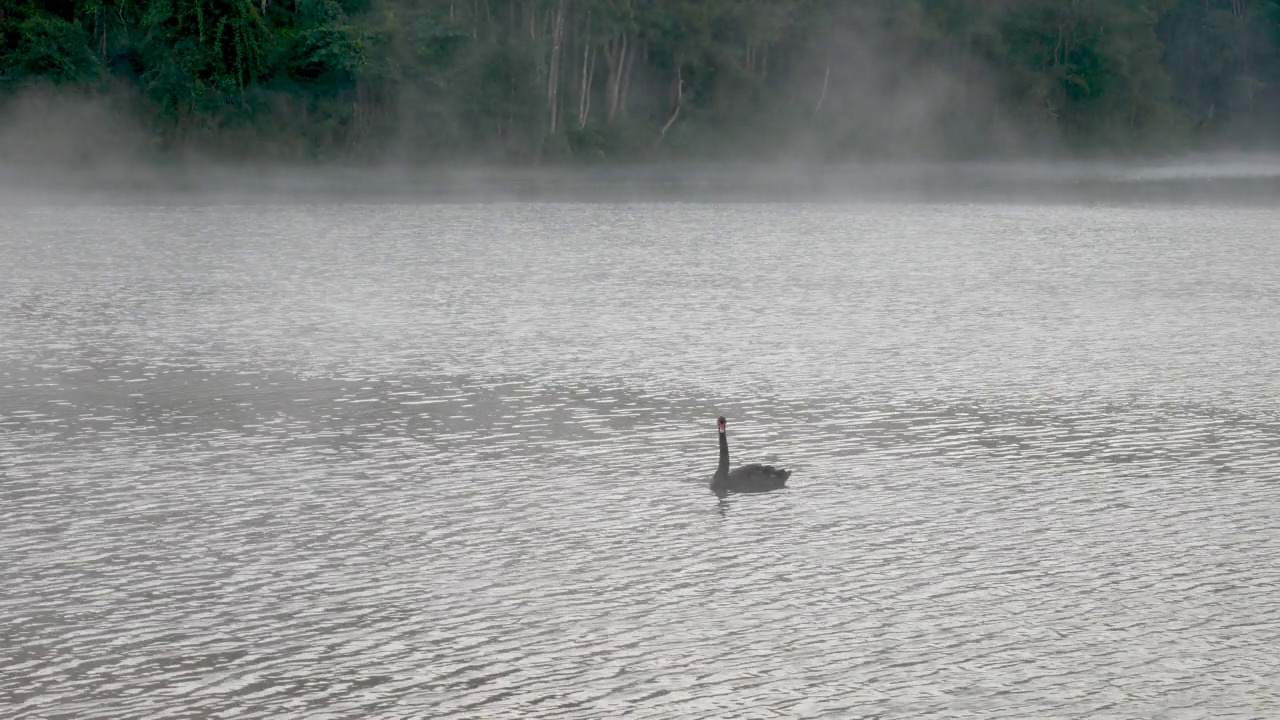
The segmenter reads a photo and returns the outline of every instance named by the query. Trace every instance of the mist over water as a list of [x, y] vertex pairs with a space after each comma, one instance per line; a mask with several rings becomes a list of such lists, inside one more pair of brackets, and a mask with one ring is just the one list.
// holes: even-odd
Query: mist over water
[[651, 163], [589, 166], [499, 166], [468, 164], [416, 167], [401, 163], [354, 164], [242, 164], [199, 161], [158, 163], [123, 161], [90, 162], [74, 168], [57, 162], [0, 164], [0, 206], [130, 205], [199, 206], [233, 205], [384, 204], [507, 202], [689, 202], [944, 203], [1185, 207], [1189, 205], [1270, 208], [1280, 203], [1280, 155], [1215, 154], [1145, 162], [1087, 160], [947, 162], [906, 161], [813, 163], [804, 161]]
[[[1277, 497], [1280, 363], [1279, 220], [1264, 177], [1252, 204], [1142, 207], [1113, 197], [1081, 202], [750, 202], [498, 203], [12, 205], [0, 210], [0, 675], [0, 706], [7, 717], [294, 716], [480, 717], [720, 717], [755, 713], [797, 717], [1265, 717], [1280, 712]], [[786, 491], [718, 500], [706, 488], [716, 461], [715, 416], [727, 415], [734, 463], [773, 462], [795, 470]]]

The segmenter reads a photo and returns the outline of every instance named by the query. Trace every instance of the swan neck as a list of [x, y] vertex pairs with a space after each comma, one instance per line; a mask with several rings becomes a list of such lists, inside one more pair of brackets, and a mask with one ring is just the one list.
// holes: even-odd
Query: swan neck
[[719, 463], [716, 475], [719, 478], [726, 478], [729, 470], [729, 452], [726, 432], [719, 432]]

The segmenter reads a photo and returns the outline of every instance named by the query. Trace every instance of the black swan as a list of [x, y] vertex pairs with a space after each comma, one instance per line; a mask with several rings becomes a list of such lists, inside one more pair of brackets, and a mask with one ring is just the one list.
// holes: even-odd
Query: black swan
[[752, 464], [739, 467], [729, 471], [729, 454], [726, 431], [726, 420], [722, 415], [717, 421], [719, 436], [719, 464], [710, 486], [715, 494], [722, 497], [730, 492], [744, 493], [753, 492], [766, 492], [784, 487], [792, 471], [766, 465]]

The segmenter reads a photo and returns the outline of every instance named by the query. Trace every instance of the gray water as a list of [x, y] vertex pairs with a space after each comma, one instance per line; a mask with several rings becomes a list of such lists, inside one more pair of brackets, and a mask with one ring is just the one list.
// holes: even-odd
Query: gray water
[[[1280, 714], [1280, 472], [1280, 241], [1280, 211], [1242, 208], [914, 204], [515, 204], [6, 208], [0, 215], [0, 713], [9, 718], [284, 717], [1275, 717]], [[719, 500], [710, 493], [717, 414], [727, 415], [734, 463], [769, 461], [795, 470], [788, 490]]]

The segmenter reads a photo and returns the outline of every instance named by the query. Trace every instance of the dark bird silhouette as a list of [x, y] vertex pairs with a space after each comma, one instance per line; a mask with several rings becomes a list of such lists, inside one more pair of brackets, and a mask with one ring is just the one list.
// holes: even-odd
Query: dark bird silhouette
[[719, 436], [719, 464], [710, 486], [715, 494], [722, 497], [731, 492], [739, 493], [764, 492], [783, 488], [792, 471], [767, 465], [755, 464], [741, 466], [730, 471], [729, 466], [729, 454], [726, 430], [726, 419], [722, 416], [717, 420]]

